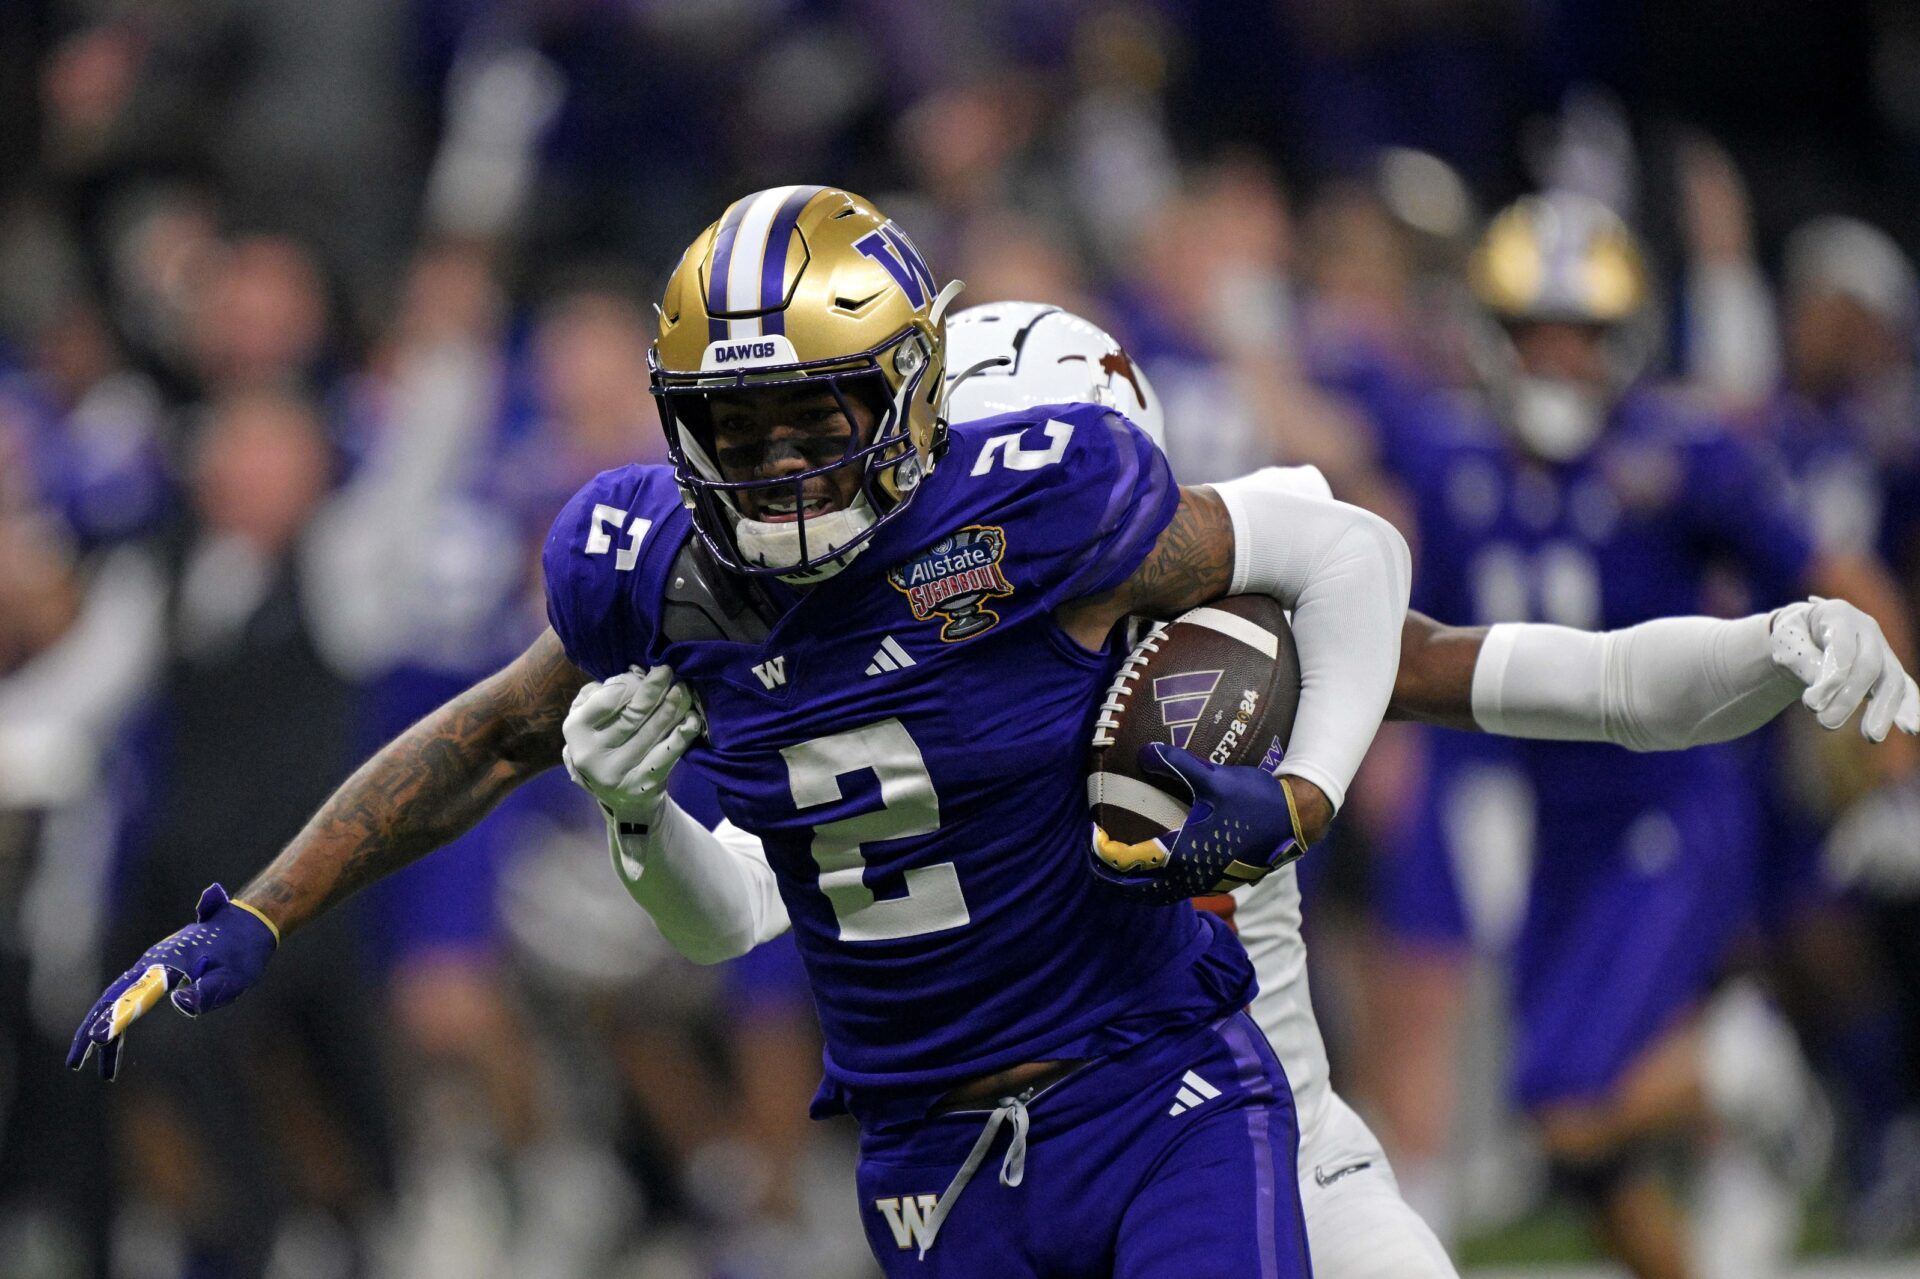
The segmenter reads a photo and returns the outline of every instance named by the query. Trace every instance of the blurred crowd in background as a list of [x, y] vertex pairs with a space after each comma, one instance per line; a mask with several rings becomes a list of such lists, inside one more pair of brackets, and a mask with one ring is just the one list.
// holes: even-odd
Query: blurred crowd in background
[[[646, 379], [653, 293], [683, 247], [737, 195], [778, 182], [835, 182], [873, 197], [972, 302], [1057, 302], [1112, 329], [1162, 391], [1175, 471], [1195, 483], [1278, 462], [1319, 464], [1341, 496], [1392, 514], [1420, 550], [1418, 496], [1398, 449], [1410, 398], [1473, 381], [1465, 255], [1493, 209], [1532, 189], [1582, 192], [1629, 219], [1655, 267], [1655, 377], [1678, 384], [1716, 427], [1780, 454], [1780, 493], [1833, 549], [1876, 556], [1920, 593], [1920, 400], [1912, 246], [1920, 240], [1920, 14], [1903, 4], [1605, 0], [408, 0], [14, 0], [0, 8], [0, 1276], [849, 1277], [868, 1267], [851, 1192], [851, 1133], [804, 1119], [820, 1052], [804, 980], [785, 941], [720, 970], [679, 962], [610, 879], [599, 815], [556, 771], [472, 834], [304, 933], [256, 994], [204, 1027], [167, 1014], [141, 1023], [113, 1088], [60, 1070], [65, 1041], [105, 977], [186, 917], [206, 883], [244, 884], [348, 770], [400, 727], [520, 650], [543, 625], [537, 547], [554, 512], [594, 472], [665, 453]], [[1491, 859], [1474, 892], [1485, 917], [1458, 936], [1400, 935], [1376, 907], [1439, 738], [1389, 728], [1308, 882], [1318, 1001], [1342, 1087], [1376, 1122], [1417, 1202], [1466, 1254], [1537, 1215], [1551, 1187], [1500, 1092], [1499, 907], [1524, 895], [1525, 858]], [[1797, 737], [1753, 764], [1798, 775], [1796, 843], [1835, 851], [1816, 922], [1745, 934], [1727, 964], [1767, 973], [1830, 1092], [1841, 1142], [1817, 1187], [1816, 1246], [1884, 1251], [1920, 1240], [1920, 872], [1883, 848], [1920, 843], [1920, 808], [1893, 765]], [[1443, 621], [1484, 623], [1469, 600], [1426, 597]]]

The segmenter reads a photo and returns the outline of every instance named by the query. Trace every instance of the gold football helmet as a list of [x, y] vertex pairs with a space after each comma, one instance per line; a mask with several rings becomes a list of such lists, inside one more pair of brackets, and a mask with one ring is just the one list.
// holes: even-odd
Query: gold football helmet
[[[1586, 452], [1600, 436], [1613, 403], [1641, 373], [1655, 351], [1657, 321], [1644, 257], [1623, 219], [1599, 201], [1563, 191], [1522, 199], [1493, 218], [1468, 263], [1468, 283], [1482, 318], [1473, 352], [1478, 372], [1503, 423], [1531, 453], [1549, 460], [1568, 461]], [[1596, 382], [1530, 372], [1523, 362], [1514, 335], [1528, 325], [1569, 325], [1602, 347], [1606, 376]]]
[[[839, 570], [879, 528], [906, 507], [919, 480], [936, 466], [945, 444], [945, 310], [961, 286], [955, 281], [941, 289], [912, 240], [868, 201], [843, 189], [788, 185], [739, 198], [685, 250], [666, 287], [649, 368], [673, 463], [697, 530], [722, 563], [738, 571], [812, 582]], [[711, 399], [805, 385], [825, 386], [853, 422], [855, 400], [869, 411], [875, 425], [852, 436], [842, 457], [774, 479], [727, 480], [716, 464]], [[846, 467], [859, 468], [860, 493], [851, 509], [808, 515], [799, 493], [803, 482]], [[775, 526], [746, 518], [739, 498], [748, 489], [792, 494], [796, 516]]]
[[1618, 324], [1634, 316], [1648, 299], [1647, 274], [1639, 247], [1623, 220], [1599, 201], [1566, 193], [1524, 198], [1495, 217], [1472, 254], [1468, 280], [1479, 303], [1504, 322], [1553, 321], [1602, 325]]

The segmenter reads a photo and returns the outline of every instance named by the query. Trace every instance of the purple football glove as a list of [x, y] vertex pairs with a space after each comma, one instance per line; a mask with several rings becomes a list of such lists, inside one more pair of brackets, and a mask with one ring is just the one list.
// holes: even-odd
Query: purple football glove
[[1138, 844], [1121, 844], [1095, 826], [1089, 866], [1097, 878], [1141, 900], [1164, 904], [1230, 890], [1258, 881], [1301, 855], [1307, 847], [1289, 789], [1261, 767], [1215, 764], [1161, 742], [1144, 745], [1139, 758], [1143, 771], [1184, 788], [1192, 800], [1187, 819], [1177, 831]]
[[95, 1048], [99, 1048], [99, 1071], [103, 1080], [115, 1077], [123, 1034], [170, 990], [175, 1007], [190, 1016], [224, 1007], [257, 982], [278, 944], [277, 929], [250, 905], [231, 901], [221, 885], [214, 884], [203, 893], [196, 911], [196, 921], [153, 946], [105, 990], [80, 1025], [67, 1058], [67, 1067], [78, 1071]]

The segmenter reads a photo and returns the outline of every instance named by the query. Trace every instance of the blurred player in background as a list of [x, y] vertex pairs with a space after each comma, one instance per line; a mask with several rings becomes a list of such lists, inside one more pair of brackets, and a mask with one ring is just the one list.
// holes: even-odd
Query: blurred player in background
[[[1920, 402], [1914, 364], [1917, 289], [1913, 265], [1892, 236], [1858, 218], [1826, 214], [1801, 224], [1785, 240], [1778, 302], [1756, 257], [1749, 194], [1732, 159], [1709, 141], [1695, 138], [1680, 154], [1687, 266], [1685, 344], [1688, 376], [1782, 458], [1790, 501], [1820, 549], [1842, 555], [1881, 555], [1913, 600], [1920, 507]], [[1840, 1185], [1847, 1197], [1842, 1228], [1858, 1243], [1888, 1248], [1920, 1235], [1920, 1082], [1912, 1072], [1914, 955], [1911, 938], [1920, 812], [1911, 757], [1902, 751], [1862, 753], [1843, 740], [1820, 739], [1782, 727], [1766, 740], [1765, 822], [1775, 835], [1760, 908], [1769, 971], [1817, 1066], [1834, 1090], [1841, 1143]]]
[[[1472, 931], [1470, 894], [1489, 849], [1536, 847], [1513, 940], [1514, 1091], [1536, 1121], [1566, 1185], [1593, 1209], [1608, 1247], [1643, 1275], [1769, 1273], [1792, 1242], [1791, 1195], [1759, 1172], [1807, 1174], [1818, 1159], [1817, 1096], [1781, 1023], [1757, 997], [1728, 1000], [1702, 1016], [1705, 997], [1757, 904], [1768, 841], [1756, 824], [1757, 782], [1738, 747], [1707, 749], [1660, 761], [1578, 746], [1525, 747], [1438, 740], [1416, 844], [1390, 860], [1385, 912], [1403, 939], [1425, 939], [1406, 964], [1431, 972], [1433, 949]], [[1432, 401], [1420, 429], [1396, 432], [1386, 455], [1418, 503], [1421, 601], [1471, 622], [1531, 619], [1578, 627], [1617, 626], [1724, 601], [1730, 568], [1742, 602], [1818, 592], [1862, 601], [1905, 651], [1905, 612], [1883, 569], [1866, 555], [1821, 552], [1790, 508], [1768, 459], [1674, 399], [1637, 386], [1652, 341], [1646, 268], [1624, 224], [1595, 201], [1560, 194], [1523, 201], [1495, 219], [1476, 252], [1470, 280], [1485, 321], [1479, 368], [1485, 407]], [[1650, 1143], [1710, 1123], [1717, 1136], [1697, 1247], [1645, 1155]]]

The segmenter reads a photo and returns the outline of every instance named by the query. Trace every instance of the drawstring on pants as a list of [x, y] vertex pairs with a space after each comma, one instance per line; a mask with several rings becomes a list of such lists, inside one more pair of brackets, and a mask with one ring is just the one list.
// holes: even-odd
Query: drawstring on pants
[[1019, 1094], [1000, 1098], [968, 1155], [928, 1216], [918, 1259], [924, 1260], [953, 1204], [986, 1160], [999, 1131], [1011, 1119], [1013, 1127], [1012, 1137], [999, 1174], [1001, 1185], [1017, 1188], [1023, 1180], [1029, 1127], [1028, 1103], [1036, 1093], [1036, 1088], [1028, 1088]]

